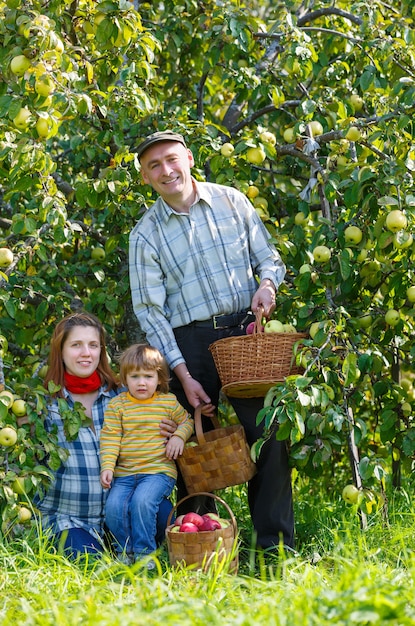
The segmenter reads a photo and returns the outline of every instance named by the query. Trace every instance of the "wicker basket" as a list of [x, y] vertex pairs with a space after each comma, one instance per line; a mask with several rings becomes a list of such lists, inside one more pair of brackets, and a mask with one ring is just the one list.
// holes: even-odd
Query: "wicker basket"
[[189, 532], [172, 532], [173, 525], [171, 523], [172, 517], [179, 505], [192, 496], [187, 496], [180, 500], [172, 510], [167, 521], [167, 527], [165, 532], [168, 550], [169, 560], [172, 566], [181, 565], [207, 571], [211, 566], [228, 558], [229, 562], [229, 572], [236, 574], [238, 570], [238, 556], [237, 543], [238, 533], [236, 520], [230, 508], [225, 501], [214, 494], [207, 492], [201, 492], [196, 495], [210, 496], [223, 505], [229, 514], [230, 522], [227, 527], [211, 531]]
[[287, 376], [300, 373], [304, 370], [295, 365], [293, 349], [294, 345], [307, 337], [307, 333], [265, 333], [260, 331], [262, 314], [257, 313], [254, 334], [223, 338], [210, 345], [209, 349], [212, 355], [221, 381], [223, 393], [230, 397], [263, 397], [276, 382], [284, 381]]
[[[250, 457], [250, 449], [247, 442], [244, 429], [240, 424], [224, 427], [217, 427], [213, 430], [204, 433], [202, 428], [201, 413], [201, 405], [195, 411], [194, 415], [196, 436], [189, 441], [197, 443], [194, 447], [186, 445], [182, 455], [178, 457], [177, 462], [189, 495], [199, 491], [210, 492], [249, 481], [256, 474], [256, 466]], [[215, 418], [214, 422], [215, 426], [220, 426]]]

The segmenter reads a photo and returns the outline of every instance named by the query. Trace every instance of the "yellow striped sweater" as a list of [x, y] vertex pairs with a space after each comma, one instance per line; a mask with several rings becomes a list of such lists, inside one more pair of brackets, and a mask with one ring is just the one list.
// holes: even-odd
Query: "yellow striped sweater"
[[173, 420], [179, 426], [174, 434], [180, 437], [185, 441], [192, 435], [194, 422], [187, 411], [179, 404], [173, 393], [157, 393], [151, 398], [147, 400], [137, 400], [126, 391], [111, 399], [104, 414], [104, 423], [101, 434], [100, 443], [101, 470], [108, 469], [114, 471], [114, 477], [130, 475], [140, 473], [163, 473], [174, 478], [178, 477], [175, 460], [168, 459], [165, 455], [165, 442], [160, 432], [160, 423], [163, 418]]

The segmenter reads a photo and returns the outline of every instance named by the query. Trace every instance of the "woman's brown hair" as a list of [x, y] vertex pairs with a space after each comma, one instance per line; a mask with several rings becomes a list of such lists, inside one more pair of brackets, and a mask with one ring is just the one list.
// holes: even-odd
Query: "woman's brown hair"
[[78, 326], [95, 328], [98, 331], [101, 349], [99, 363], [97, 369], [101, 379], [102, 385], [106, 385], [108, 390], [116, 389], [118, 385], [117, 379], [109, 364], [108, 357], [106, 350], [105, 330], [99, 319], [90, 313], [83, 312], [69, 315], [61, 320], [56, 326], [53, 333], [51, 341], [47, 372], [44, 381], [44, 385], [47, 389], [49, 381], [53, 381], [56, 385], [60, 385], [61, 389], [56, 395], [63, 397], [64, 377], [65, 370], [62, 355], [62, 351], [69, 334], [74, 327]]
[[120, 361], [120, 380], [123, 385], [126, 385], [126, 376], [132, 371], [143, 369], [144, 370], [157, 371], [158, 377], [158, 390], [162, 393], [167, 393], [169, 389], [170, 372], [167, 363], [165, 359], [158, 349], [147, 344], [134, 344], [128, 348], [121, 354]]

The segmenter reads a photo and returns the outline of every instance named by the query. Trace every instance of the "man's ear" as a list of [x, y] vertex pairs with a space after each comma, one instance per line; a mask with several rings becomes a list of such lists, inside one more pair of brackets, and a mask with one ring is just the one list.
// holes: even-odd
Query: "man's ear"
[[143, 184], [148, 184], [148, 178], [145, 173], [144, 173], [142, 169], [141, 172], [141, 178], [143, 182]]
[[194, 159], [192, 151], [189, 149], [187, 149], [188, 153], [189, 163], [190, 163], [190, 167], [193, 167], [194, 165]]

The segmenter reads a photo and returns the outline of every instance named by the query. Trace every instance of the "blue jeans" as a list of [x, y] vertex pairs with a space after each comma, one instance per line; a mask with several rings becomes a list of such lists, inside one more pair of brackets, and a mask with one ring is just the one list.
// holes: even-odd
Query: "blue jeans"
[[170, 495], [176, 480], [164, 474], [136, 474], [128, 476], [115, 478], [106, 501], [105, 518], [107, 527], [113, 535], [116, 541], [115, 548], [117, 553], [124, 552], [137, 558], [150, 554], [156, 550], [157, 518], [161, 502]]

